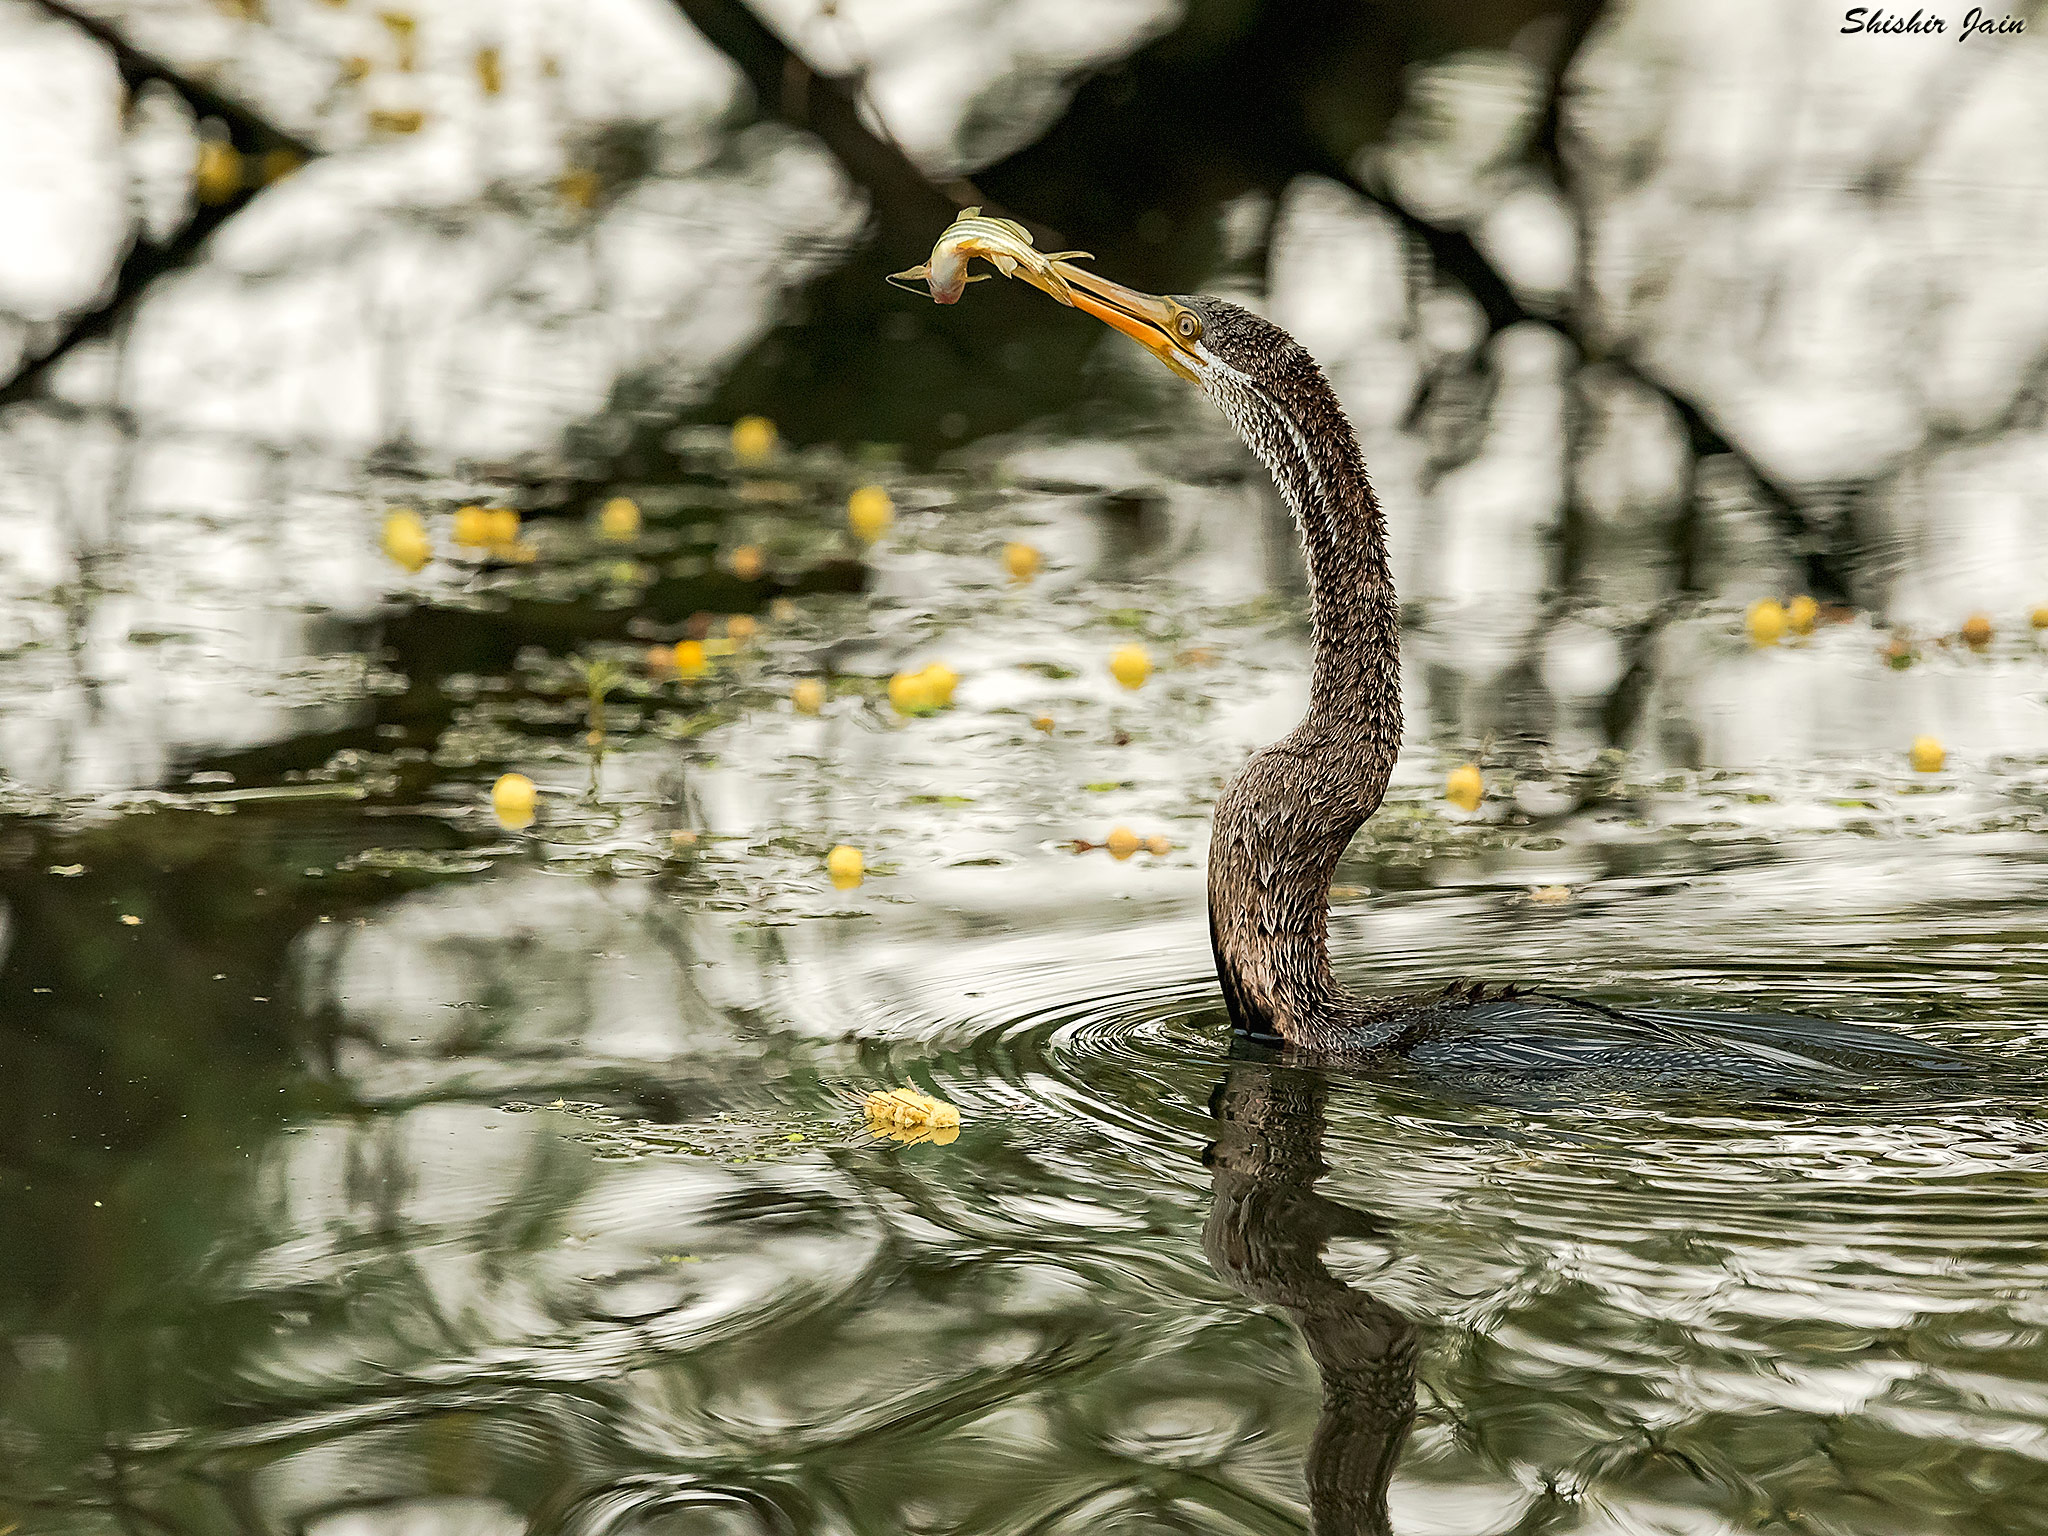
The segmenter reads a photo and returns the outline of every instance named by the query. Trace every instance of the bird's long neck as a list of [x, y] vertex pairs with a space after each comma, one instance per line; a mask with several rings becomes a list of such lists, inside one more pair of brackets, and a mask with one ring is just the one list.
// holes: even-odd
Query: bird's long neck
[[1382, 516], [1354, 433], [1326, 379], [1312, 366], [1290, 375], [1285, 389], [1217, 393], [1234, 425], [1269, 469], [1296, 518], [1312, 593], [1314, 661], [1308, 714], [1289, 736], [1256, 754], [1217, 802], [1209, 870], [1211, 934], [1220, 981], [1236, 1029], [1306, 1045], [1358, 1043], [1370, 1012], [1335, 987], [1327, 954], [1327, 902], [1331, 876], [1351, 837], [1380, 804], [1402, 735], [1397, 614]]

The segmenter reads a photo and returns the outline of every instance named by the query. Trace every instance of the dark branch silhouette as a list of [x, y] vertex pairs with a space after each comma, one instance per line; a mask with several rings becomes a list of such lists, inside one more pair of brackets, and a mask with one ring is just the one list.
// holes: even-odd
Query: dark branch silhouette
[[[260, 186], [245, 186], [218, 204], [197, 204], [189, 220], [162, 242], [139, 234], [97, 301], [73, 317], [55, 341], [29, 358], [0, 387], [0, 408], [31, 397], [49, 370], [80, 345], [111, 335], [142, 294], [161, 277], [190, 265], [201, 254], [214, 232], [252, 199]], [[236, 151], [252, 161], [279, 150], [305, 161], [321, 153], [308, 141], [281, 128], [154, 55], [134, 47], [113, 26], [61, 0], [33, 0], [47, 12], [71, 24], [107, 49], [129, 93], [153, 81], [175, 92], [199, 120], [219, 122]]]

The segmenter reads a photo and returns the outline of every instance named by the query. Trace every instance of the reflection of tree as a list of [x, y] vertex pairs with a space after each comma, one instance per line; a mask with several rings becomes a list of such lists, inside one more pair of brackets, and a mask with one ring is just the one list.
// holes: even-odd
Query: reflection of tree
[[[255, 196], [256, 186], [246, 186], [216, 202], [193, 207], [182, 224], [164, 239], [138, 236], [101, 298], [70, 320], [60, 335], [27, 359], [10, 378], [0, 381], [0, 407], [29, 396], [49, 369], [78, 345], [110, 335], [142, 293], [160, 277], [189, 265], [199, 257], [213, 233]], [[310, 142], [270, 123], [241, 102], [231, 99], [158, 57], [135, 47], [115, 28], [60, 0], [36, 0], [37, 5], [86, 32], [109, 51], [128, 93], [150, 84], [173, 91], [196, 118], [218, 123], [235, 151], [256, 161], [266, 153], [282, 152], [300, 161], [320, 152]]]
[[1417, 1331], [1413, 1323], [1330, 1273], [1322, 1254], [1330, 1237], [1377, 1235], [1374, 1218], [1325, 1198], [1313, 1187], [1322, 1174], [1325, 1084], [1312, 1072], [1241, 1063], [1232, 1066], [1214, 1101], [1219, 1130], [1208, 1158], [1214, 1172], [1214, 1195], [1202, 1242], [1219, 1275], [1249, 1297], [1284, 1310], [1296, 1324], [1321, 1376], [1324, 1405], [1305, 1465], [1311, 1506], [1318, 1536], [1364, 1536], [1388, 1532], [1387, 1486], [1414, 1413]]

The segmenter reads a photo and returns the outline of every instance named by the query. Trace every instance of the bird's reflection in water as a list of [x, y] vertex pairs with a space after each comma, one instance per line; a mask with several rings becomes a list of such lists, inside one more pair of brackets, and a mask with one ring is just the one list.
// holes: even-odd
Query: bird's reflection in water
[[1412, 1322], [1331, 1274], [1323, 1255], [1330, 1238], [1380, 1236], [1385, 1231], [1374, 1218], [1322, 1196], [1314, 1186], [1327, 1169], [1321, 1158], [1327, 1085], [1312, 1071], [1238, 1061], [1212, 1097], [1217, 1137], [1204, 1158], [1214, 1173], [1213, 1201], [1203, 1236], [1205, 1251], [1221, 1277], [1248, 1297], [1283, 1309], [1296, 1324], [1321, 1375], [1322, 1407], [1305, 1466], [1314, 1530], [1321, 1536], [1361, 1536], [1390, 1532], [1387, 1487], [1414, 1414], [1417, 1329]]

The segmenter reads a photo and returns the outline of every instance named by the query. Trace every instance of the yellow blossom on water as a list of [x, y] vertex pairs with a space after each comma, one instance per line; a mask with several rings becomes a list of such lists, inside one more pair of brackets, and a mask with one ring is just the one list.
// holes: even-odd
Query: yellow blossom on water
[[230, 142], [220, 139], [208, 138], [201, 141], [193, 175], [194, 194], [200, 203], [210, 205], [219, 205], [227, 202], [241, 190], [244, 182], [243, 158]]
[[382, 538], [384, 551], [394, 562], [410, 572], [418, 572], [433, 558], [432, 546], [424, 525], [417, 513], [407, 507], [390, 510], [385, 520]]
[[743, 545], [732, 550], [730, 557], [730, 567], [733, 574], [743, 581], [754, 581], [761, 576], [765, 567], [765, 559], [759, 546]]
[[1135, 690], [1143, 686], [1154, 668], [1148, 652], [1144, 646], [1133, 643], [1120, 648], [1111, 655], [1109, 669], [1118, 682], [1127, 689]]
[[1157, 857], [1162, 857], [1171, 851], [1172, 844], [1165, 836], [1156, 834], [1145, 838], [1144, 843], [1145, 850]]
[[482, 92], [487, 96], [496, 96], [501, 92], [503, 85], [502, 67], [500, 51], [497, 47], [482, 47], [477, 50], [474, 57], [474, 67]]
[[929, 711], [939, 707], [933, 695], [932, 683], [927, 671], [894, 673], [888, 684], [888, 697], [892, 706], [899, 714], [910, 715]]
[[766, 463], [774, 456], [777, 440], [777, 431], [772, 421], [760, 416], [745, 416], [735, 422], [731, 430], [731, 445], [734, 457], [742, 465], [752, 466]]
[[484, 547], [495, 541], [494, 520], [491, 513], [481, 506], [469, 505], [457, 509], [453, 517], [453, 536], [456, 544], [467, 547]]
[[517, 511], [509, 508], [498, 507], [487, 510], [489, 542], [494, 545], [507, 546], [517, 543], [521, 532], [521, 517]]
[[840, 890], [849, 890], [858, 887], [864, 879], [864, 858], [860, 850], [849, 845], [841, 844], [831, 849], [826, 858], [826, 870], [833, 885]]
[[847, 518], [849, 529], [862, 541], [872, 543], [888, 530], [894, 519], [894, 503], [888, 491], [879, 485], [865, 485], [853, 491], [847, 501]]
[[1993, 637], [1993, 626], [1988, 615], [1981, 613], [1971, 614], [1962, 626], [1961, 637], [1972, 650], [1982, 651], [1988, 648]]
[[143, 922], [139, 916], [131, 914], [121, 914], [120, 919], [121, 923], [128, 926], [138, 926]]
[[1456, 768], [1447, 776], [1444, 793], [1447, 801], [1469, 813], [1477, 810], [1483, 798], [1484, 784], [1480, 769], [1474, 764], [1467, 763]]
[[946, 708], [951, 706], [955, 689], [960, 679], [958, 674], [942, 662], [933, 662], [926, 666], [922, 673], [929, 696], [935, 707]]
[[1034, 729], [1045, 734], [1050, 734], [1055, 730], [1056, 722], [1050, 714], [1041, 714], [1034, 717], [1031, 723]]
[[791, 692], [792, 705], [797, 712], [806, 715], [819, 715], [827, 700], [827, 689], [822, 680], [815, 678], [800, 678], [793, 684]]
[[1786, 606], [1787, 620], [1792, 633], [1803, 636], [1810, 635], [1814, 630], [1819, 610], [1817, 602], [1809, 595], [1801, 594], [1792, 598]]
[[1923, 773], [1937, 773], [1945, 767], [1946, 752], [1939, 740], [1929, 734], [1914, 737], [1909, 754], [1910, 765], [1917, 771]]
[[507, 830], [518, 831], [530, 826], [534, 819], [537, 796], [536, 787], [531, 779], [520, 773], [507, 773], [496, 779], [491, 792], [491, 804], [497, 819]]
[[1787, 629], [1787, 615], [1783, 606], [1774, 599], [1761, 599], [1751, 605], [1747, 617], [1746, 626], [1750, 640], [1756, 646], [1765, 647], [1777, 645]]
[[2042, 605], [2033, 609], [2030, 616], [2031, 627], [2036, 630], [2048, 630], [2048, 605]]
[[600, 530], [604, 537], [615, 540], [630, 540], [639, 536], [642, 526], [641, 510], [631, 497], [619, 496], [608, 500], [603, 504], [599, 516]]
[[673, 669], [674, 664], [674, 654], [672, 646], [656, 645], [649, 648], [645, 655], [645, 664], [650, 673], [661, 674]]
[[1135, 833], [1127, 827], [1118, 826], [1109, 833], [1103, 845], [1117, 861], [1127, 860], [1137, 852], [1142, 843]]
[[734, 614], [726, 621], [726, 635], [737, 644], [744, 644], [754, 638], [758, 630], [758, 622], [749, 614]]
[[673, 647], [673, 663], [678, 676], [685, 679], [695, 679], [703, 677], [707, 669], [707, 654], [703, 643], [695, 640], [682, 640]]
[[1528, 899], [1533, 903], [1547, 905], [1560, 905], [1570, 902], [1572, 892], [1568, 886], [1558, 885], [1547, 885], [1530, 888]]
[[1022, 583], [1033, 579], [1042, 566], [1042, 554], [1033, 546], [1019, 542], [1010, 542], [1004, 546], [1002, 559], [1005, 569], [1012, 580]]
[[911, 1088], [882, 1090], [867, 1096], [863, 1103], [863, 1110], [869, 1128], [876, 1136], [909, 1145], [928, 1143], [948, 1146], [960, 1136], [960, 1114], [954, 1106]]

